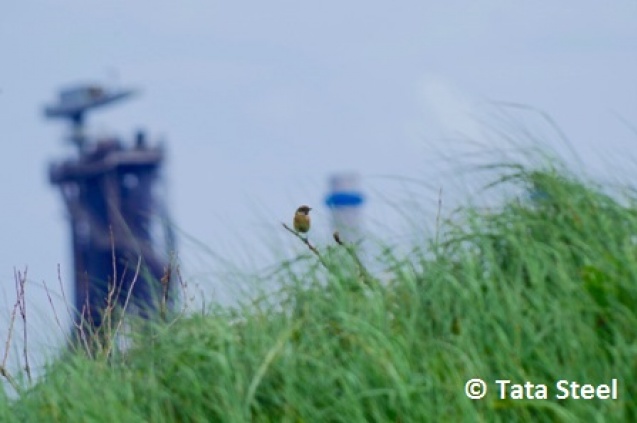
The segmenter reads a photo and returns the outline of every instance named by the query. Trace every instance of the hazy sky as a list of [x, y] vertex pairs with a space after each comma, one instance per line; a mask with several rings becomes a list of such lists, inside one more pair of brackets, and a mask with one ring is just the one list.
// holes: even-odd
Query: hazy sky
[[[438, 188], [451, 193], [453, 169], [442, 157], [511, 146], [489, 134], [488, 125], [517, 135], [495, 102], [521, 103], [547, 112], [566, 134], [588, 170], [607, 176], [619, 171], [624, 179], [637, 177], [632, 156], [637, 135], [637, 93], [637, 2], [633, 0], [535, 2], [491, 1], [285, 1], [249, 2], [189, 1], [181, 3], [140, 0], [99, 2], [38, 0], [27, 3], [6, 2], [0, 10], [0, 126], [3, 152], [0, 156], [0, 285], [0, 305], [13, 303], [13, 268], [28, 265], [34, 292], [43, 307], [49, 305], [38, 284], [56, 285], [56, 266], [61, 263], [64, 280], [70, 280], [70, 241], [63, 203], [47, 180], [47, 164], [71, 152], [62, 142], [63, 124], [42, 118], [42, 106], [55, 100], [60, 86], [83, 81], [105, 82], [142, 89], [138, 98], [93, 114], [88, 120], [93, 131], [131, 136], [136, 128], [146, 128], [153, 139], [164, 139], [170, 154], [165, 173], [172, 213], [180, 229], [238, 265], [267, 262], [267, 252], [295, 242], [279, 228], [300, 203], [316, 206], [316, 233], [328, 232], [329, 215], [322, 204], [331, 172], [354, 170], [360, 173], [368, 195], [367, 222], [384, 222], [396, 240], [407, 227], [394, 219], [397, 212], [386, 202], [417, 195], [425, 209], [436, 209]], [[181, 239], [184, 271], [211, 293], [216, 288], [206, 276], [206, 254], [196, 254], [194, 243]], [[518, 112], [513, 118], [527, 123], [537, 138], [561, 151], [557, 136], [531, 112]], [[414, 185], [387, 177], [413, 178], [424, 183]]]

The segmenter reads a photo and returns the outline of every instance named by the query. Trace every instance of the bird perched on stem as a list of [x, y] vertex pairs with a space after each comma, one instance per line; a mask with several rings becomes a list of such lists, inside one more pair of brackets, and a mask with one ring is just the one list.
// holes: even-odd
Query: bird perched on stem
[[309, 211], [313, 209], [306, 205], [302, 205], [296, 210], [293, 221], [293, 226], [296, 231], [302, 233], [306, 233], [310, 230], [311, 222], [309, 214]]

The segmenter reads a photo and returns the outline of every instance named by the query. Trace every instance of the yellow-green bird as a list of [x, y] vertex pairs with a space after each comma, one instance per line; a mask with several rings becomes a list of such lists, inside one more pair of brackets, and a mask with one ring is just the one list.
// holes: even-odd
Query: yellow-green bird
[[294, 229], [298, 232], [302, 233], [306, 233], [310, 230], [311, 222], [309, 214], [309, 211], [313, 209], [306, 205], [301, 205], [296, 211], [294, 216], [293, 223]]

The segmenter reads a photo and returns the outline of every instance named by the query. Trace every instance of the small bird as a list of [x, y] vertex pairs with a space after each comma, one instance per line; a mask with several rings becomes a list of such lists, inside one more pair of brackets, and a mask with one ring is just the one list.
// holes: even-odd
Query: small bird
[[311, 223], [309, 213], [310, 210], [312, 210], [309, 206], [305, 205], [301, 205], [296, 211], [294, 216], [293, 223], [294, 229], [298, 232], [303, 233], [307, 233], [310, 229]]

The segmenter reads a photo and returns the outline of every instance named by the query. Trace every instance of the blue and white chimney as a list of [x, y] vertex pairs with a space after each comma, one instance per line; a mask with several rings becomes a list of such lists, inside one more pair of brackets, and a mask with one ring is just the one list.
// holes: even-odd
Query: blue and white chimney
[[326, 205], [331, 209], [333, 230], [338, 231], [342, 240], [351, 243], [355, 243], [361, 240], [362, 236], [362, 207], [364, 203], [364, 197], [361, 189], [360, 176], [356, 173], [339, 173], [332, 175], [329, 179], [329, 191], [325, 201]]

